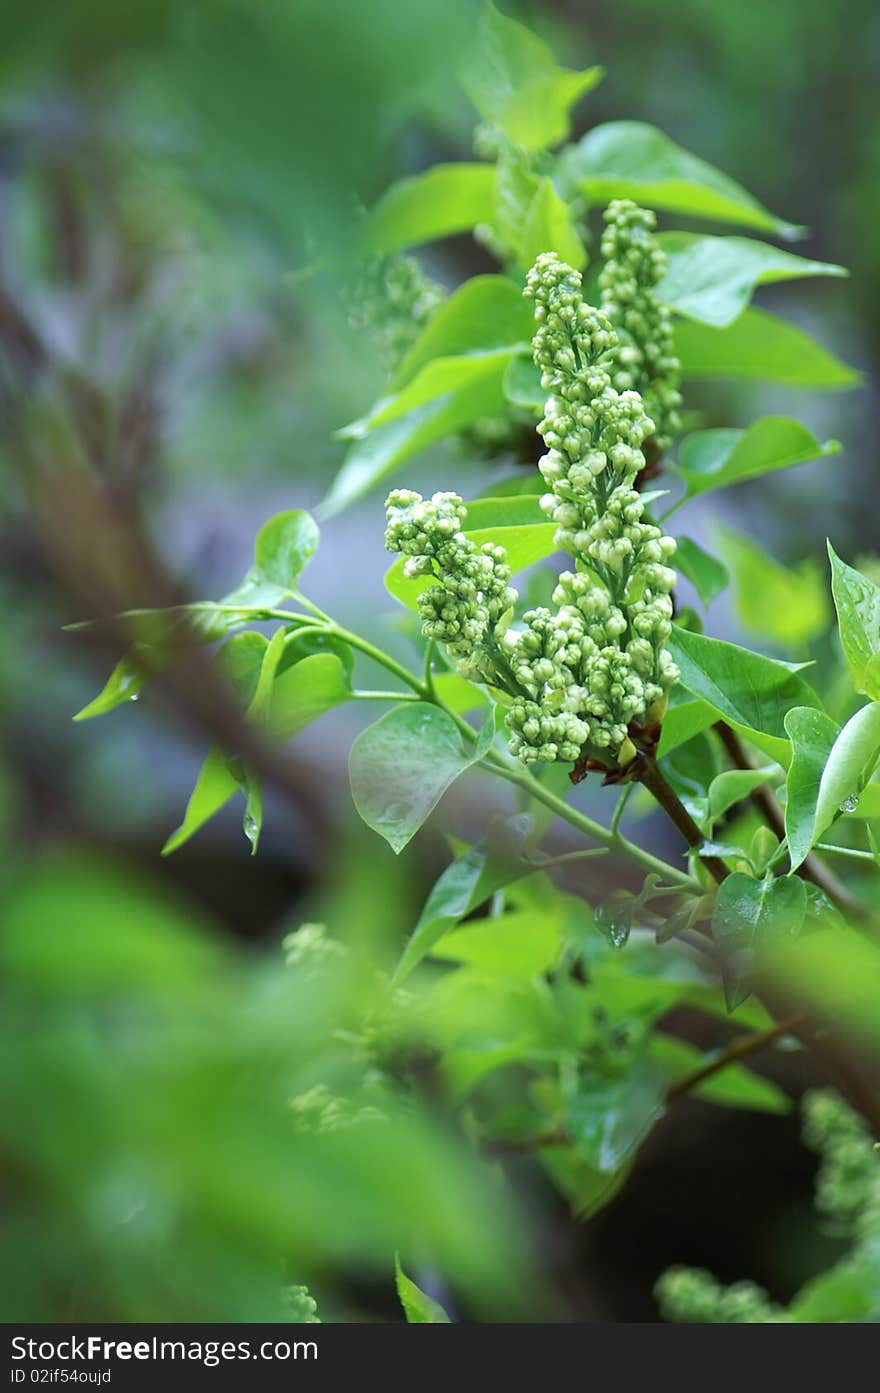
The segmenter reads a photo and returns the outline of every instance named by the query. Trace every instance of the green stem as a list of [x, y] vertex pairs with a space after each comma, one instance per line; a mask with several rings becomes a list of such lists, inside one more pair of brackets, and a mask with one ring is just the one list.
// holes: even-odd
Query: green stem
[[624, 784], [613, 814], [610, 826], [610, 831], [615, 834], [618, 832], [621, 820], [627, 803], [635, 786], [631, 781], [630, 783]]
[[563, 820], [601, 845], [625, 855], [646, 869], [659, 875], [665, 880], [693, 893], [703, 893], [700, 884], [691, 876], [650, 853], [620, 834], [595, 821], [554, 794], [525, 771], [520, 772], [502, 761], [491, 751], [482, 764], [504, 779], [527, 792], [529, 796], [542, 803]]
[[[524, 770], [506, 761], [497, 753], [490, 750], [481, 763], [485, 767], [545, 805], [561, 819], [602, 846], [626, 856], [668, 882], [695, 893], [701, 893], [701, 886], [694, 878], [626, 839], [616, 828], [612, 831], [571, 806], [548, 790]], [[438, 700], [425, 681], [389, 655], [361, 636], [329, 619], [325, 622], [315, 621], [311, 627], [333, 635], [384, 668], [410, 689], [417, 699], [437, 704], [454, 722], [464, 738], [473, 742], [478, 736], [466, 719]], [[290, 618], [286, 611], [266, 611], [266, 615], [283, 621]]]
[[416, 702], [421, 699], [416, 693], [412, 692], [369, 690], [353, 690], [349, 695], [349, 699], [361, 700], [405, 702]]
[[[422, 700], [430, 700], [430, 695], [425, 683], [402, 664], [362, 637], [342, 627], [334, 621], [322, 626], [324, 631], [332, 634], [383, 667], [399, 679], [404, 685], [408, 687]], [[473, 735], [472, 731], [465, 721], [468, 730]]]
[[876, 864], [876, 859], [871, 852], [858, 849], [823, 843], [816, 843], [815, 849], [823, 852], [865, 861]]
[[436, 650], [436, 640], [430, 639], [427, 643], [424, 656], [423, 679], [423, 684], [427, 692], [430, 693], [432, 700], [436, 700], [436, 693], [435, 689], [432, 665]]
[[[508, 762], [498, 753], [490, 751], [482, 762], [483, 766], [545, 805], [561, 819], [602, 846], [626, 856], [668, 882], [695, 893], [701, 893], [702, 887], [694, 878], [631, 842], [616, 830], [612, 831], [571, 806], [551, 792], [524, 770]], [[420, 700], [431, 701], [445, 711], [455, 723], [463, 737], [471, 741], [477, 738], [476, 732], [460, 714], [453, 711], [429, 692], [420, 678], [367, 640], [332, 621], [323, 628], [385, 668], [407, 686]]]

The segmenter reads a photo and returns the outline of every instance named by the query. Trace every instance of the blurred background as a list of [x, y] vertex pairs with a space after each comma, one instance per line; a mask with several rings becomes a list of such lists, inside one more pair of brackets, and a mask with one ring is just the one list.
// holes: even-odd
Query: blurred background
[[[463, 0], [273, 0], [266, 4], [43, 0], [0, 13], [0, 706], [3, 716], [0, 883], [9, 928], [4, 951], [6, 1123], [29, 1140], [0, 1150], [17, 1211], [2, 1290], [10, 1319], [152, 1318], [156, 1312], [265, 1314], [255, 1274], [275, 1223], [291, 1225], [292, 1282], [307, 1271], [335, 1317], [394, 1315], [389, 1282], [375, 1273], [376, 1238], [354, 1199], [345, 1148], [307, 1155], [296, 1183], [333, 1171], [347, 1224], [364, 1229], [360, 1245], [336, 1230], [304, 1235], [283, 1203], [250, 1223], [258, 1195], [287, 1183], [274, 1133], [259, 1148], [261, 1105], [309, 1061], [311, 994], [287, 996], [269, 980], [285, 933], [319, 919], [353, 950], [393, 955], [448, 855], [443, 830], [476, 837], [505, 794], [478, 784], [451, 796], [402, 861], [358, 823], [349, 800], [345, 761], [359, 712], [333, 712], [291, 745], [284, 788], [273, 791], [256, 860], [228, 808], [172, 858], [159, 857], [214, 733], [203, 706], [148, 699], [97, 722], [71, 723], [119, 657], [112, 630], [63, 631], [101, 608], [100, 575], [112, 567], [133, 595], [218, 597], [247, 570], [255, 531], [277, 510], [316, 506], [345, 455], [333, 432], [363, 412], [383, 385], [372, 347], [349, 326], [345, 297], [313, 263], [345, 264], [360, 214], [391, 180], [439, 161], [471, 158], [474, 114], [454, 75], [472, 36], [476, 7]], [[607, 78], [579, 107], [576, 133], [609, 119], [647, 120], [736, 179], [777, 212], [812, 229], [800, 252], [851, 267], [850, 281], [813, 281], [759, 292], [875, 383], [880, 339], [880, 132], [873, 89], [880, 50], [880, 15], [869, 0], [771, 0], [763, 6], [660, 0], [504, 5], [548, 40], [567, 67], [601, 63]], [[624, 1193], [589, 1226], [572, 1226], [560, 1200], [523, 1178], [530, 1224], [515, 1257], [544, 1275], [555, 1320], [656, 1320], [651, 1285], [668, 1262], [706, 1264], [726, 1280], [750, 1274], [784, 1299], [827, 1254], [804, 1229], [814, 1162], [800, 1146], [796, 1120], [685, 1104], [654, 1133]], [[687, 516], [690, 534], [711, 545], [719, 522], [751, 533], [787, 565], [821, 554], [826, 534], [850, 559], [876, 551], [876, 387], [822, 394], [727, 383], [701, 387], [687, 402], [715, 424], [744, 424], [762, 412], [783, 411], [845, 446], [841, 455], [701, 504]], [[384, 588], [381, 490], [326, 524], [307, 592], [349, 627], [377, 637], [398, 621]], [[194, 1188], [202, 1200], [185, 1213], [192, 1267], [173, 1276], [152, 1268], [136, 1202], [140, 1128], [162, 1134], [166, 1222]], [[485, 1272], [465, 1229], [485, 1200], [469, 1180], [459, 1216], [438, 1196], [436, 1223], [461, 1274], [460, 1310], [481, 1319]], [[405, 482], [477, 493], [494, 469], [444, 445], [417, 459]], [[491, 262], [469, 238], [431, 246], [424, 267], [450, 288]], [[444, 1137], [406, 1134], [384, 1201], [407, 1171], [424, 1178]], [[712, 631], [751, 641], [733, 599], [713, 606]], [[232, 1123], [257, 1135], [217, 1176], [214, 1162]], [[247, 1067], [211, 1042], [223, 1021], [247, 1040]], [[495, 1284], [509, 1256], [501, 1241], [487, 1250]], [[129, 1073], [107, 1070], [116, 1030]], [[190, 1063], [184, 1084], [175, 1075], [183, 1033]], [[676, 855], [662, 825], [643, 834]], [[773, 1065], [797, 1087], [799, 1062]], [[346, 1279], [327, 1265], [330, 1250], [348, 1264]]]

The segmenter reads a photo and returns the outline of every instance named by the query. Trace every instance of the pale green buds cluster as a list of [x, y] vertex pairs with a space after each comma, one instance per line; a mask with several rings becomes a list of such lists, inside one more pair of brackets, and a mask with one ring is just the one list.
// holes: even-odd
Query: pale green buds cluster
[[664, 1320], [688, 1323], [790, 1323], [792, 1319], [788, 1312], [772, 1303], [763, 1289], [749, 1281], [743, 1281], [724, 1287], [709, 1273], [703, 1270], [680, 1267], [668, 1270], [657, 1283], [656, 1294]]
[[453, 493], [438, 493], [428, 500], [409, 490], [394, 490], [387, 499], [386, 548], [406, 556], [404, 571], [408, 578], [432, 576], [437, 580], [418, 597], [424, 637], [445, 644], [463, 674], [487, 681], [493, 680], [498, 642], [517, 595], [509, 585], [510, 573], [504, 548], [487, 543], [478, 548], [463, 531], [467, 511], [460, 497]]
[[284, 1296], [288, 1314], [288, 1319], [293, 1323], [322, 1323], [318, 1313], [317, 1301], [309, 1294], [309, 1289], [302, 1285], [294, 1285], [284, 1288]]
[[525, 294], [534, 300], [537, 326], [532, 352], [550, 396], [539, 429], [549, 449], [538, 465], [550, 490], [541, 505], [556, 525], [556, 544], [575, 558], [576, 570], [562, 574], [552, 600], [561, 607], [555, 615], [544, 609], [525, 614], [525, 629], [510, 646], [510, 665], [524, 696], [517, 699], [508, 715], [512, 749], [524, 762], [567, 761], [586, 751], [606, 763], [617, 761], [630, 723], [643, 721], [679, 677], [665, 645], [671, 632], [674, 571], [668, 564], [676, 544], [644, 516], [645, 504], [632, 484], [645, 461], [640, 447], [655, 431], [637, 391], [618, 391], [610, 381], [619, 340], [606, 315], [583, 302], [580, 276], [550, 252], [540, 256], [529, 274]]
[[666, 257], [654, 235], [656, 216], [628, 200], [614, 200], [605, 211], [606, 226], [600, 248], [605, 263], [599, 277], [601, 307], [617, 331], [620, 341], [611, 378], [617, 391], [638, 390], [654, 423], [654, 439], [660, 453], [668, 448], [680, 425], [678, 409], [682, 399], [679, 390], [680, 364], [675, 354], [670, 311], [656, 299], [655, 287], [666, 272]]
[[386, 1120], [384, 1112], [371, 1104], [361, 1104], [352, 1099], [334, 1094], [322, 1083], [305, 1092], [292, 1098], [289, 1105], [293, 1116], [295, 1130], [306, 1133], [327, 1134], [354, 1127]]
[[364, 261], [353, 292], [349, 316], [352, 328], [368, 332], [377, 344], [387, 372], [395, 370], [445, 298], [446, 293], [443, 287], [426, 276], [417, 260], [408, 254], [373, 255]]
[[[880, 1233], [880, 1158], [869, 1130], [860, 1117], [832, 1090], [809, 1092], [803, 1100], [805, 1142], [820, 1154], [821, 1166], [816, 1186], [816, 1207], [834, 1222], [835, 1231], [854, 1239], [848, 1254], [833, 1268], [835, 1301], [852, 1308], [846, 1314], [842, 1308], [832, 1319], [876, 1322], [880, 1317], [880, 1296], [870, 1275], [874, 1270]], [[707, 1271], [679, 1267], [668, 1270], [657, 1283], [656, 1294], [664, 1318], [672, 1321], [726, 1323], [787, 1323], [795, 1319], [791, 1312], [773, 1304], [761, 1288], [750, 1282], [740, 1282], [725, 1288]]]
[[295, 931], [285, 936], [282, 943], [287, 966], [297, 970], [305, 981], [311, 981], [324, 975], [347, 958], [348, 950], [344, 944], [330, 937], [324, 925], [316, 923], [304, 923]]
[[832, 1090], [808, 1092], [804, 1100], [804, 1139], [809, 1146], [820, 1154], [822, 1162], [816, 1185], [816, 1204], [818, 1209], [834, 1222], [836, 1228], [866, 1239], [871, 1232], [880, 1235], [880, 1158], [875, 1149], [871, 1135], [860, 1117]]

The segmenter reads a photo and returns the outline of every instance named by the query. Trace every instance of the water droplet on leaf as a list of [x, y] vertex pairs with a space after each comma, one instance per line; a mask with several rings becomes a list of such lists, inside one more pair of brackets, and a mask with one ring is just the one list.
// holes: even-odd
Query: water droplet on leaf
[[859, 800], [859, 794], [852, 794], [843, 800], [840, 806], [840, 811], [846, 813], [851, 813], [857, 808]]
[[635, 905], [634, 898], [625, 891], [612, 896], [595, 910], [595, 924], [608, 940], [612, 948], [620, 950], [626, 945], [630, 936]]

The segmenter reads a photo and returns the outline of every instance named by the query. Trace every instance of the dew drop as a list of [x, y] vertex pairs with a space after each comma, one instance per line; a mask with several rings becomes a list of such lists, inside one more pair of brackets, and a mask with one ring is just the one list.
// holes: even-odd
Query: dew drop
[[622, 949], [628, 941], [630, 934], [630, 928], [629, 924], [618, 922], [612, 922], [608, 928], [608, 936], [611, 946], [616, 949]]
[[840, 811], [846, 813], [851, 813], [858, 807], [859, 797], [857, 794], [852, 794], [843, 800], [840, 806]]
[[619, 897], [613, 896], [604, 904], [599, 906], [595, 915], [595, 924], [608, 940], [611, 947], [617, 950], [624, 948], [629, 939], [632, 927], [632, 900], [629, 895]]

